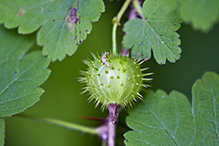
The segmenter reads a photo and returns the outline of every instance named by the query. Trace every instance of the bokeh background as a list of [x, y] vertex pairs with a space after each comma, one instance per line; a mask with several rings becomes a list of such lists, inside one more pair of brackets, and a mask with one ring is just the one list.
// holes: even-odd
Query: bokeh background
[[[81, 61], [87, 58], [92, 58], [90, 52], [96, 52], [109, 51], [112, 45], [111, 41], [112, 19], [117, 13], [122, 4], [122, 1], [111, 1], [105, 0], [106, 12], [102, 14], [101, 19], [97, 22], [93, 23], [93, 29], [91, 33], [78, 49], [78, 51], [71, 57], [67, 57], [61, 62], [58, 61], [51, 63], [49, 67], [52, 71], [52, 72], [48, 80], [41, 86], [45, 91], [38, 102], [33, 106], [27, 109], [24, 113], [28, 114], [37, 115], [64, 120], [88, 126], [97, 126], [101, 123], [94, 121], [90, 121], [79, 118], [82, 117], [93, 117], [104, 118], [108, 115], [107, 111], [101, 113], [100, 106], [95, 109], [93, 103], [87, 103], [88, 94], [80, 95], [82, 85], [77, 80], [80, 75], [79, 70], [86, 70], [86, 65]], [[194, 31], [189, 24], [182, 24], [182, 26], [178, 32], [180, 35], [182, 52], [181, 59], [174, 63], [168, 63], [165, 65], [158, 65], [153, 57], [142, 65], [145, 67], [150, 67], [149, 72], [154, 72], [151, 90], [163, 89], [168, 93], [174, 90], [179, 91], [187, 96], [190, 101], [192, 95], [191, 90], [193, 83], [207, 71], [213, 71], [219, 74], [219, 26], [217, 23], [210, 32], [206, 34], [198, 31]], [[5, 146], [82, 146], [101, 145], [101, 139], [96, 136], [68, 129], [54, 125], [33, 120], [14, 117], [6, 118], [6, 137]], [[119, 133], [121, 138], [116, 145], [123, 145], [122, 140], [122, 133], [126, 130], [123, 125], [127, 111], [122, 111], [119, 120], [121, 125], [119, 125], [120, 128]], [[122, 33], [122, 27], [118, 27], [118, 47], [121, 47]], [[36, 45], [31, 50], [42, 49], [42, 48]]]

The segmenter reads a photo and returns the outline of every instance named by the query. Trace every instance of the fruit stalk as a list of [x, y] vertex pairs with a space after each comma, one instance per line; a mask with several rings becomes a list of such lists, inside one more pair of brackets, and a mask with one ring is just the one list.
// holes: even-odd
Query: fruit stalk
[[113, 23], [112, 36], [112, 53], [115, 55], [117, 53], [117, 49], [116, 44], [117, 46], [116, 39], [116, 34], [117, 26], [121, 25], [120, 24], [120, 20], [122, 16], [127, 9], [129, 5], [131, 2], [131, 0], [126, 0], [123, 5], [119, 12], [118, 13], [116, 17], [114, 17], [112, 23]]
[[121, 107], [119, 104], [110, 103], [108, 106], [109, 114], [109, 121], [112, 122], [113, 126], [114, 125], [118, 122], [117, 121]]

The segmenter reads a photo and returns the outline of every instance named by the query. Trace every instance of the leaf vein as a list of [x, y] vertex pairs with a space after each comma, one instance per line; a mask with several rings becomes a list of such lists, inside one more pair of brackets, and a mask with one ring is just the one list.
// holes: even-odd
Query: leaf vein
[[[144, 124], [145, 123], [138, 120], [135, 120], [136, 118], [131, 119], [133, 118], [128, 119], [134, 123], [144, 126], [145, 126], [152, 129], [156, 129], [163, 130], [163, 128], [162, 128], [151, 126]], [[141, 131], [140, 129], [141, 132], [146, 133], [148, 132], [145, 131]]]
[[149, 109], [149, 111], [154, 117], [161, 125], [166, 132], [171, 138], [177, 146], [178, 146], [178, 144], [170, 132], [165, 128], [163, 124], [155, 114]]
[[54, 0], [50, 0], [50, 1], [38, 3], [39, 4], [35, 4], [26, 8], [26, 10], [27, 10], [38, 7], [44, 5], [48, 3], [54, 2]]
[[[29, 94], [24, 94], [23, 96], [19, 96], [15, 98], [8, 100], [4, 102], [1, 102], [0, 105], [4, 104], [8, 102], [19, 100], [19, 99], [27, 96], [36, 94], [38, 92], [33, 92]], [[1, 109], [1, 111], [4, 111], [4, 109]], [[16, 109], [15, 107], [14, 109]], [[32, 88], [31, 87], [31, 89], [32, 89]]]
[[[156, 34], [158, 39], [162, 42], [163, 42], [163, 43], [168, 50], [176, 57], [177, 57], [175, 53], [173, 53], [173, 52], [169, 47], [165, 41], [161, 39], [161, 38], [158, 34], [148, 22], [146, 22], [153, 32]], [[172, 32], [173, 31], [167, 30], [168, 31]], [[161, 48], [160, 46], [159, 48]], [[160, 50], [160, 52], [161, 52], [161, 51]]]

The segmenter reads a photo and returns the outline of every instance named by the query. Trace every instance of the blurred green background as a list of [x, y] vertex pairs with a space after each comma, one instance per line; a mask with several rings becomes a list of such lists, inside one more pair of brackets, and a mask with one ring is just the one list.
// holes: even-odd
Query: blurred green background
[[[89, 126], [98, 126], [99, 122], [84, 120], [79, 117], [95, 117], [104, 118], [108, 115], [107, 111], [103, 112], [100, 111], [100, 105], [95, 110], [93, 102], [89, 103], [87, 101], [88, 95], [86, 94], [80, 95], [82, 85], [77, 81], [80, 76], [79, 70], [86, 70], [86, 65], [81, 61], [87, 58], [92, 58], [90, 52], [102, 52], [102, 50], [109, 51], [111, 48], [111, 41], [112, 19], [117, 13], [122, 4], [120, 1], [105, 1], [106, 8], [106, 12], [102, 14], [100, 21], [93, 23], [93, 29], [91, 33], [78, 49], [78, 51], [71, 57], [67, 57], [61, 62], [56, 61], [49, 66], [52, 72], [49, 78], [42, 86], [45, 92], [38, 103], [27, 109], [24, 113], [49, 117], [77, 123]], [[152, 86], [151, 90], [163, 89], [168, 93], [173, 90], [176, 90], [181, 92], [191, 99], [191, 88], [196, 79], [201, 78], [206, 71], [214, 71], [219, 74], [219, 25], [217, 24], [210, 32], [206, 34], [193, 30], [190, 25], [182, 24], [182, 26], [178, 32], [180, 35], [182, 52], [180, 60], [175, 63], [168, 63], [165, 65], [158, 65], [153, 58], [143, 64], [144, 67], [150, 67], [149, 72], [154, 72]], [[32, 120], [14, 117], [6, 118], [6, 142], [5, 146], [82, 146], [101, 145], [101, 139], [98, 137], [50, 124]], [[122, 27], [119, 27], [118, 31], [118, 47], [121, 48], [122, 31]], [[122, 124], [126, 115], [126, 111], [122, 111], [120, 118]], [[42, 48], [35, 45], [33, 49], [40, 49]], [[121, 142], [116, 145], [122, 145], [122, 142]], [[120, 133], [125, 132], [121, 130]]]

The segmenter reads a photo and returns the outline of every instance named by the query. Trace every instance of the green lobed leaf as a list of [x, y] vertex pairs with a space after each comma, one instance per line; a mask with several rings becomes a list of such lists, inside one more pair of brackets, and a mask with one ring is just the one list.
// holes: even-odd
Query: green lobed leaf
[[167, 7], [160, 1], [151, 0], [149, 1], [145, 1], [143, 5], [143, 12], [145, 19], [141, 19], [137, 18], [127, 22], [124, 26], [124, 31], [126, 34], [123, 39], [123, 47], [127, 49], [132, 48], [131, 54], [133, 58], [142, 59], [149, 59], [151, 56], [151, 50], [153, 50], [154, 57], [156, 61], [160, 64], [165, 64], [167, 58], [170, 62], [174, 62], [181, 57], [180, 56], [181, 50], [179, 46], [180, 44], [179, 35], [175, 31], [180, 28], [180, 22], [181, 22], [179, 13], [174, 8], [174, 12], [173, 10]]
[[104, 12], [104, 4], [102, 0], [36, 0], [18, 0], [0, 0], [0, 23], [4, 23], [5, 27], [10, 28], [19, 27], [17, 32], [24, 34], [30, 33], [40, 28], [37, 37], [37, 44], [43, 46], [43, 55], [48, 55], [48, 58], [52, 60], [52, 61], [65, 59], [66, 54], [70, 55], [74, 54], [77, 49], [78, 45], [82, 43], [86, 39], [87, 35], [91, 32], [92, 26], [91, 22], [98, 21], [100, 16], [101, 12]]
[[0, 118], [0, 146], [4, 146], [4, 142], [5, 134], [4, 135], [5, 131], [5, 124], [4, 119]]
[[163, 145], [219, 145], [218, 133], [219, 131], [218, 127], [219, 121], [218, 112], [219, 114], [219, 78], [217, 74], [211, 72], [207, 72], [202, 79], [198, 79], [193, 86], [193, 90], [192, 91], [193, 95], [192, 108], [186, 96], [176, 91], [172, 91], [168, 96], [163, 90], [159, 90], [154, 93], [153, 91], [148, 91], [144, 102], [140, 104], [134, 109], [129, 111], [129, 115], [126, 120], [127, 124], [134, 131], [125, 132], [125, 144], [128, 146]]
[[10, 30], [6, 30], [1, 24], [0, 29], [0, 76], [0, 117], [4, 117], [13, 115], [23, 111], [27, 108], [31, 106], [38, 101], [40, 96], [43, 94], [44, 90], [38, 87], [47, 79], [50, 74], [50, 70], [47, 68], [50, 62], [49, 60], [42, 56], [41, 52], [37, 51], [30, 53], [26, 55], [25, 54], [30, 48], [34, 44], [34, 39], [29, 36], [20, 36], [15, 32]]
[[204, 32], [206, 32], [210, 30], [214, 24], [218, 21], [219, 15], [219, 1], [217, 0], [182, 0], [181, 5], [181, 14], [184, 21], [192, 24], [193, 28], [200, 30], [201, 30]]
[[129, 132], [125, 134], [126, 141], [125, 142], [126, 145], [138, 146], [149, 145], [176, 145], [176, 143], [179, 145], [185, 144], [183, 145], [189, 144], [192, 139], [194, 132], [192, 129], [193, 124], [192, 121], [192, 113], [190, 109], [190, 105], [186, 97], [182, 94], [176, 91], [171, 92], [169, 96], [162, 90], [158, 90], [156, 93], [149, 91], [147, 95], [146, 100], [143, 104], [141, 104], [136, 108], [128, 113], [131, 115], [127, 117], [127, 122], [128, 126], [134, 130]]

